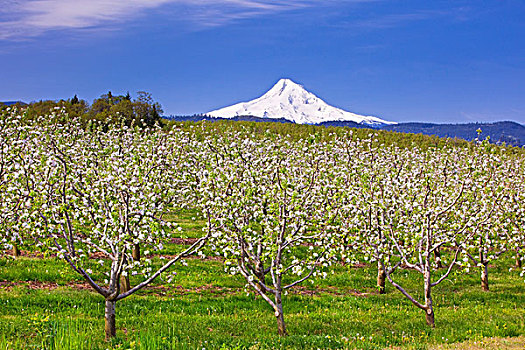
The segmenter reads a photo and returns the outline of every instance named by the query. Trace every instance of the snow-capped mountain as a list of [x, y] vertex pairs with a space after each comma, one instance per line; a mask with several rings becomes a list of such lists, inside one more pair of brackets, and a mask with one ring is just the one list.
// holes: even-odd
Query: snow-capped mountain
[[207, 113], [205, 114], [212, 117], [227, 118], [233, 118], [237, 116], [251, 116], [276, 119], [283, 118], [299, 124], [317, 124], [329, 121], [350, 121], [362, 124], [372, 125], [397, 124], [394, 122], [389, 122], [373, 116], [364, 116], [345, 111], [341, 109], [331, 106], [315, 95], [307, 91], [300, 85], [289, 79], [281, 79], [266, 93], [262, 96], [254, 100], [247, 102], [243, 102]]

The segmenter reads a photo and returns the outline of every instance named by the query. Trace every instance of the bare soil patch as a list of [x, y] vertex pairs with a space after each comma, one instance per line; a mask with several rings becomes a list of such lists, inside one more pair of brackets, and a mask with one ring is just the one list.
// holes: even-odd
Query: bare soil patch
[[461, 343], [451, 344], [446, 344], [434, 346], [429, 347], [429, 349], [436, 350], [462, 349], [469, 350], [478, 350], [483, 349], [498, 350], [502, 349], [504, 350], [525, 349], [525, 337], [518, 337], [514, 338], [484, 338], [480, 340], [473, 340]]

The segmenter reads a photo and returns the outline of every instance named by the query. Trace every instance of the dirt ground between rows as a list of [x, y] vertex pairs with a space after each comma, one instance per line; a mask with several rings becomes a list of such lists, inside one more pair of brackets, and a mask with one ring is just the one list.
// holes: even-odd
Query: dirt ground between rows
[[[525, 337], [516, 337], [514, 338], [484, 338], [480, 340], [472, 340], [460, 343], [450, 344], [431, 345], [426, 349], [431, 350], [452, 350], [454, 349], [461, 350], [512, 350], [525, 349]], [[392, 347], [388, 350], [402, 350], [408, 348], [404, 347]]]
[[525, 337], [519, 337], [515, 338], [485, 338], [481, 340], [475, 341], [471, 341], [455, 344], [445, 345], [441, 345], [430, 347], [428, 349], [437, 350], [462, 349], [469, 350], [487, 349], [492, 350], [504, 350], [525, 349]]
[[[232, 295], [245, 292], [242, 288], [228, 288], [216, 286], [209, 284], [192, 288], [186, 288], [180, 285], [166, 286], [159, 285], [153, 286], [148, 286], [142, 289], [150, 294], [158, 296], [196, 294], [207, 293], [219, 297], [219, 296]], [[72, 282], [65, 284], [60, 284], [52, 282], [28, 281], [0, 281], [0, 289], [8, 291], [17, 287], [21, 287], [32, 290], [54, 290], [67, 288], [75, 290], [92, 290], [91, 286], [86, 282]], [[355, 290], [348, 290], [342, 291], [336, 288], [327, 287], [312, 289], [302, 286], [296, 286], [290, 290], [291, 294], [311, 296], [326, 294], [337, 296], [349, 295], [361, 297], [365, 297], [371, 294]]]

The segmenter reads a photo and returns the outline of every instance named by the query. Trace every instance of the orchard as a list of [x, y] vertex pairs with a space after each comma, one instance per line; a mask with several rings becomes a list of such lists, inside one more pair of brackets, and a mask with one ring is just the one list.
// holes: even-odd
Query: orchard
[[415, 138], [409, 144], [394, 134], [369, 130], [333, 129], [293, 126], [277, 126], [249, 123], [174, 123], [161, 126], [108, 125], [98, 122], [82, 123], [59, 109], [38, 118], [25, 118], [23, 110], [5, 110], [0, 121], [0, 242], [3, 248], [0, 266], [0, 346], [7, 348], [106, 348], [109, 344], [118, 348], [365, 348], [472, 341], [491, 337], [524, 339], [525, 272], [525, 155], [520, 149], [492, 145], [482, 139], [468, 144]]

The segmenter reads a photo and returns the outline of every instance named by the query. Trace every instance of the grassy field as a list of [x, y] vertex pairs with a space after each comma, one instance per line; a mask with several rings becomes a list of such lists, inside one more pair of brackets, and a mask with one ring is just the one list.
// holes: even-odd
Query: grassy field
[[[177, 275], [171, 285], [159, 280], [150, 287], [117, 304], [117, 338], [109, 344], [104, 341], [103, 298], [94, 292], [62, 260], [25, 253], [20, 259], [0, 258], [0, 349], [170, 349], [174, 348], [203, 349], [266, 349], [271, 348], [294, 349], [325, 349], [356, 348], [361, 349], [400, 348], [423, 349], [436, 347], [442, 349], [465, 348], [502, 348], [523, 349], [525, 342], [525, 283], [518, 273], [509, 273], [510, 259], [503, 259], [490, 269], [491, 292], [482, 292], [477, 271], [452, 275], [434, 290], [437, 329], [431, 329], [426, 326], [423, 312], [415, 308], [398, 292], [388, 285], [386, 295], [378, 295], [375, 289], [376, 271], [374, 266], [355, 267], [339, 265], [325, 279], [301, 285], [286, 296], [284, 304], [289, 337], [278, 338], [273, 312], [263, 300], [244, 288], [242, 277], [225, 274], [219, 258], [188, 259], [187, 266], [176, 265]], [[198, 236], [203, 224], [192, 211], [172, 216], [181, 225], [189, 238]], [[397, 278], [417, 296], [420, 283], [419, 276], [409, 271], [400, 271]], [[161, 254], [170, 255], [182, 249], [181, 244], [169, 244]]]

